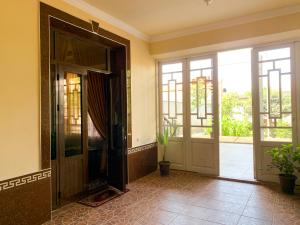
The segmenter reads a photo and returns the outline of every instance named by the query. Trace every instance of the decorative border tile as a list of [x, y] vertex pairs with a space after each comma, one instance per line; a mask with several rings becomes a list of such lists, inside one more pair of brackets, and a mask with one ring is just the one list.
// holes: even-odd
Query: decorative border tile
[[9, 179], [4, 181], [0, 181], [0, 191], [1, 191], [13, 188], [19, 186], [34, 182], [47, 178], [51, 177], [51, 168], [47, 168], [49, 169], [42, 170], [38, 172], [22, 176], [15, 178]]
[[132, 154], [138, 152], [146, 150], [153, 148], [157, 146], [157, 142], [153, 142], [153, 143], [148, 144], [136, 147], [130, 148], [128, 148], [128, 154]]

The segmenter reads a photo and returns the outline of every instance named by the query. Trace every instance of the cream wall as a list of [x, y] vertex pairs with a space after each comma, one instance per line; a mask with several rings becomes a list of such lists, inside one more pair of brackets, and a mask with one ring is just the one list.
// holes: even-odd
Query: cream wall
[[[0, 65], [1, 71], [0, 96], [0, 180], [11, 178], [40, 170], [40, 133], [39, 129], [40, 125], [39, 120], [40, 116], [39, 77], [40, 62], [39, 53], [39, 0], [28, 0], [24, 1], [16, 0], [10, 0], [1, 3], [0, 12]], [[42, 0], [47, 4], [60, 9], [68, 13], [87, 21], [92, 20], [99, 21], [101, 27], [126, 38], [131, 41], [132, 109], [133, 133], [133, 146], [145, 144], [154, 141], [155, 135], [155, 64], [153, 59], [149, 53], [149, 44], [105, 22], [93, 17], [77, 8], [71, 6], [61, 0]]]
[[249, 39], [257, 37], [262, 36], [270, 35], [278, 33], [282, 33], [300, 29], [300, 12], [292, 14], [276, 17], [253, 22], [237, 25], [229, 27], [212, 30], [193, 34], [167, 40], [159, 41], [154, 42], [150, 44], [150, 48], [151, 54], [156, 55], [165, 54], [170, 52], [179, 51], [218, 44], [220, 43], [233, 42], [245, 39]]

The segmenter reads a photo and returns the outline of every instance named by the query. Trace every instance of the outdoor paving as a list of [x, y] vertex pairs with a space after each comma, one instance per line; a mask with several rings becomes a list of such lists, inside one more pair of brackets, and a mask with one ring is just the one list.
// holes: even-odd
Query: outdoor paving
[[239, 179], [246, 180], [254, 180], [254, 176], [253, 155], [253, 145], [251, 144], [224, 143], [223, 143], [220, 143], [220, 176], [223, 177]]

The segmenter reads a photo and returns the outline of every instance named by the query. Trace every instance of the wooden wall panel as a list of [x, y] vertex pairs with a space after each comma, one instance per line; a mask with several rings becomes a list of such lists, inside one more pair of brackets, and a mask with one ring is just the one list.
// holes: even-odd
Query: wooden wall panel
[[50, 169], [23, 176], [0, 182], [0, 224], [7, 225], [39, 225], [51, 219], [51, 208], [50, 173], [51, 175]]
[[128, 159], [128, 166], [129, 182], [131, 182], [140, 178], [150, 173], [155, 171], [157, 168], [158, 163], [157, 160], [157, 147], [156, 143], [154, 143], [147, 145], [134, 148], [133, 148], [129, 150]]

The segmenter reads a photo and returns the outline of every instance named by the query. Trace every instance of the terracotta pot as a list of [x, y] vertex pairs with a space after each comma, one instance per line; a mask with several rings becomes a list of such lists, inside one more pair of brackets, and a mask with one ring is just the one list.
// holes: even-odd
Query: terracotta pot
[[295, 182], [297, 178], [295, 175], [293, 175], [279, 174], [280, 183], [282, 191], [285, 193], [290, 194], [294, 194], [295, 184]]
[[160, 161], [159, 163], [160, 171], [160, 175], [163, 176], [169, 176], [170, 166], [170, 162], [168, 161]]

